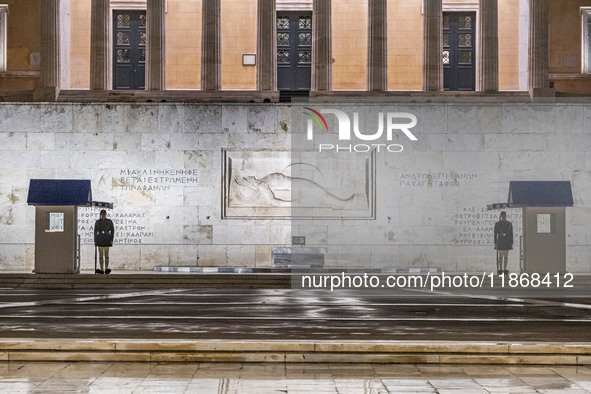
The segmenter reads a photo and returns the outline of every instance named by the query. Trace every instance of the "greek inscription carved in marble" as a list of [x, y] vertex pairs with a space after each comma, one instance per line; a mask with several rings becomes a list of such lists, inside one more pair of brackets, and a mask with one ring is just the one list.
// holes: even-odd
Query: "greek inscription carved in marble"
[[120, 187], [124, 190], [135, 190], [139, 191], [152, 190], [170, 190], [171, 186], [194, 186], [198, 185], [199, 180], [197, 175], [198, 171], [194, 169], [121, 169], [117, 171], [117, 176], [113, 176], [113, 187]]
[[478, 174], [474, 172], [439, 171], [405, 171], [400, 174], [399, 180], [399, 184], [401, 187], [426, 188], [444, 188], [465, 186], [469, 182], [478, 178]]
[[[453, 219], [453, 223], [456, 228], [456, 233], [454, 240], [454, 245], [467, 245], [490, 246], [494, 246], [493, 233], [495, 224], [499, 219], [499, 211], [489, 211], [483, 207], [465, 207], [454, 215]], [[507, 220], [513, 223], [515, 248], [517, 248], [522, 226], [522, 216], [521, 209], [507, 209]]]

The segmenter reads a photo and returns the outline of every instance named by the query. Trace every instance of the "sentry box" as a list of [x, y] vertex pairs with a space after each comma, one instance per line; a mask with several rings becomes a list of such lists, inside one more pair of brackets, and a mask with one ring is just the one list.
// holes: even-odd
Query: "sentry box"
[[520, 266], [521, 272], [545, 274], [550, 273], [566, 273], [566, 230], [565, 207], [573, 207], [573, 199], [570, 181], [510, 181], [508, 203], [500, 203], [488, 205], [488, 209], [522, 208], [523, 233], [520, 245]]
[[35, 232], [35, 266], [34, 273], [80, 273], [80, 240], [77, 230], [77, 210], [79, 206], [89, 207], [95, 206], [113, 209], [113, 203], [96, 202], [92, 201], [91, 180], [71, 180], [31, 179], [30, 182], [27, 203], [36, 207]]

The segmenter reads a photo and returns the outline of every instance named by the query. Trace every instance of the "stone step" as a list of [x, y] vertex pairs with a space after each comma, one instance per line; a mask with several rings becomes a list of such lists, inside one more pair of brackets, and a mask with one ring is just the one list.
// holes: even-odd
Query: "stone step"
[[529, 342], [513, 343], [486, 343], [462, 341], [433, 341], [429, 342], [399, 341], [263, 340], [176, 340], [151, 339], [23, 339], [0, 339], [0, 361], [95, 361], [124, 362], [210, 362], [353, 363], [458, 364], [565, 365], [591, 365], [591, 343], [564, 343], [560, 342], [544, 343]]
[[[271, 269], [266, 272], [241, 272], [239, 268], [231, 272], [218, 271], [214, 272], [199, 271], [186, 273], [186, 272], [114, 273], [107, 275], [100, 275], [88, 273], [74, 274], [43, 274], [21, 273], [6, 273], [0, 274], [0, 288], [43, 288], [48, 289], [71, 288], [75, 289], [86, 288], [124, 288], [163, 289], [167, 288], [190, 289], [226, 288], [230, 289], [286, 289], [291, 287], [291, 279], [290, 270], [282, 269]], [[304, 271], [322, 275], [340, 275], [344, 272], [352, 276], [365, 274], [386, 277], [390, 275], [417, 275], [426, 276], [426, 272], [408, 272], [408, 269], [394, 272], [379, 272], [382, 270], [361, 270], [311, 269]], [[575, 275], [573, 280], [569, 284], [574, 287], [567, 289], [561, 289], [569, 292], [584, 291], [589, 292], [590, 275]], [[494, 289], [501, 289], [501, 279], [495, 276], [494, 281]], [[510, 289], [509, 282], [506, 278], [504, 289]], [[555, 293], [547, 296], [559, 297], [561, 293]], [[440, 273], [429, 273], [429, 275], [443, 275]], [[474, 273], [478, 276], [483, 275]], [[543, 286], [539, 289], [544, 290]], [[454, 274], [445, 274], [450, 276]]]
[[272, 288], [290, 288], [290, 276], [283, 274], [251, 274], [247, 275], [235, 274], [202, 274], [198, 275], [184, 274], [114, 274], [106, 275], [84, 274], [1, 274], [0, 279], [0, 288], [58, 288], [132, 288], [153, 289], [174, 288], [181, 289], [188, 288], [192, 289], [207, 288], [255, 288], [259, 289]]
[[299, 272], [303, 271], [313, 273], [321, 273], [330, 274], [334, 273], [361, 274], [365, 273], [370, 274], [435, 274], [443, 272], [440, 268], [338, 268], [322, 267], [312, 264], [289, 264], [285, 265], [264, 268], [236, 267], [207, 267], [185, 266], [156, 266], [153, 268], [154, 272], [179, 273], [238, 273], [242, 274], [261, 273], [290, 273], [294, 270]]

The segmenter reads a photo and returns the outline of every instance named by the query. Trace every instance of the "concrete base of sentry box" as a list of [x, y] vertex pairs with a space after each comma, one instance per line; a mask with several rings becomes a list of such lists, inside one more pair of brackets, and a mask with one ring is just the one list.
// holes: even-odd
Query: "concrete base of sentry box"
[[250, 340], [142, 340], [114, 339], [110, 340], [28, 339], [0, 339], [0, 361], [74, 361], [137, 362], [221, 362], [310, 363], [350, 363], [437, 364], [499, 364], [518, 365], [522, 364], [555, 365], [591, 365], [591, 343], [536, 343], [532, 342], [510, 343], [494, 343], [451, 341], [431, 342], [427, 343], [406, 341], [300, 341]]

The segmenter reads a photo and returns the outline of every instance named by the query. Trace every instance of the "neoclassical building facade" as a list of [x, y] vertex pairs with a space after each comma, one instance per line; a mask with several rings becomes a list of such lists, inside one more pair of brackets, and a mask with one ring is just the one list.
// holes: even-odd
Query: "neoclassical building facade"
[[[375, 269], [439, 268], [449, 272], [484, 272], [494, 267], [493, 228], [499, 213], [487, 210], [488, 204], [506, 202], [510, 181], [570, 181], [575, 206], [565, 210], [566, 269], [570, 272], [591, 272], [591, 105], [586, 97], [591, 93], [591, 0], [0, 0], [0, 227], [0, 270], [31, 271], [35, 266], [35, 209], [27, 203], [31, 179], [90, 179], [94, 200], [115, 204], [109, 212], [117, 230], [112, 266], [116, 270], [151, 270], [161, 266], [273, 268], [278, 249], [303, 246], [325, 250], [324, 266]], [[77, 229], [81, 269], [92, 269], [94, 250], [92, 228], [99, 211], [80, 206]], [[515, 226], [515, 243], [508, 268], [513, 272], [521, 269], [522, 210], [513, 208], [507, 213]], [[292, 196], [310, 196], [306, 206], [292, 206]], [[334, 147], [332, 152], [319, 151], [321, 145]]]
[[399, 95], [407, 92], [472, 91], [489, 93], [504, 92], [524, 92], [536, 96], [591, 93], [589, 73], [589, 42], [591, 2], [583, 0], [341, 0], [5, 0], [0, 5], [2, 65], [0, 89], [8, 99], [63, 100], [70, 101], [103, 100], [105, 91], [128, 90], [117, 96], [145, 100], [149, 91], [158, 91], [167, 100], [188, 100], [277, 101], [280, 95], [345, 96]]

